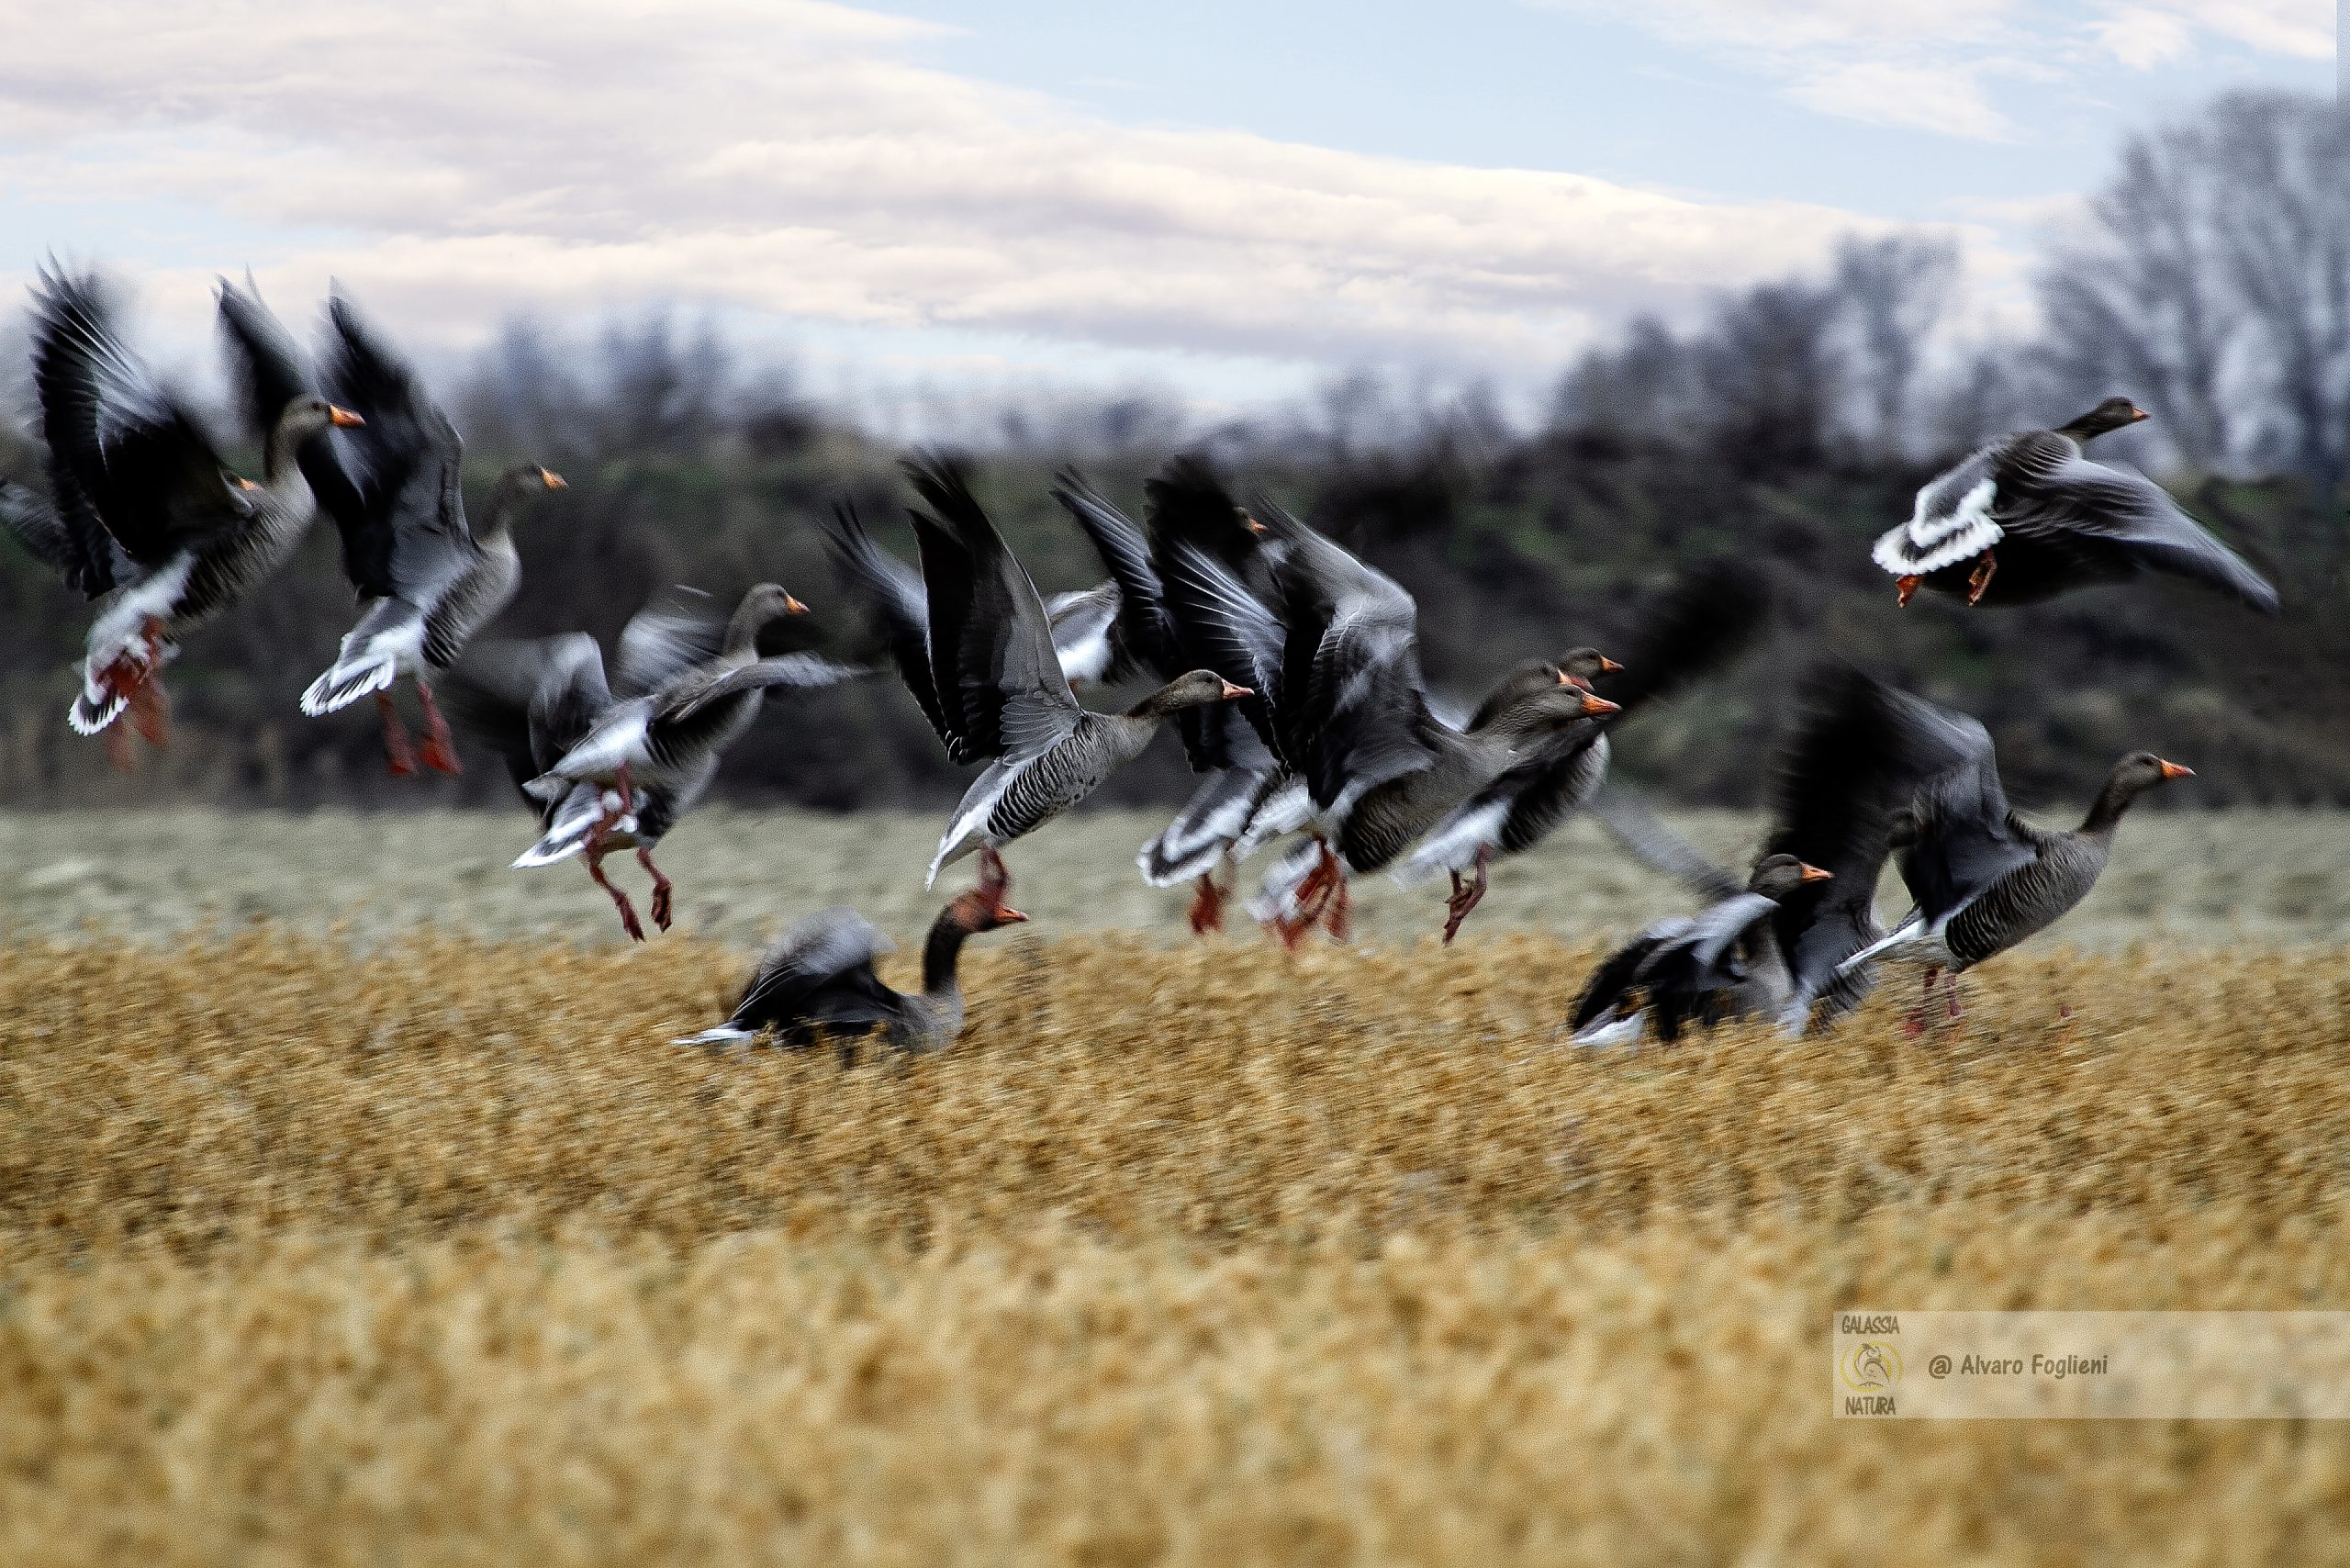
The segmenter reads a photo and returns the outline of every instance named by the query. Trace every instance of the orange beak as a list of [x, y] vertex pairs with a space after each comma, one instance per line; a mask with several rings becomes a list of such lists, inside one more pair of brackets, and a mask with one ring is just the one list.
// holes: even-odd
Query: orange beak
[[348, 428], [364, 426], [365, 422], [362, 417], [352, 411], [337, 406], [330, 406], [329, 414], [330, 423], [335, 426]]
[[567, 487], [566, 481], [559, 475], [548, 469], [542, 467], [539, 471], [543, 487], [550, 490], [560, 490]]
[[1008, 924], [1027, 922], [1029, 917], [1023, 913], [1008, 907], [999, 905], [994, 912], [994, 917], [1000, 922]]
[[1622, 671], [1626, 666], [1606, 656], [1602, 655], [1600, 663], [1601, 673], [1617, 673]]
[[1618, 704], [1585, 692], [1583, 699], [1583, 713], [1586, 716], [1599, 716], [1620, 711], [1622, 707]]
[[2159, 764], [2161, 776], [2165, 780], [2194, 777], [2194, 771], [2190, 767], [2163, 759]]
[[1808, 883], [1833, 879], [1834, 873], [1807, 863], [1801, 863], [1799, 870], [1799, 881]]
[[1222, 699], [1226, 700], [1253, 696], [1255, 691], [1251, 689], [1225, 681], [1223, 686], [1221, 693]]
[[1243, 520], [1251, 532], [1261, 536], [1268, 532], [1267, 526], [1252, 516], [1243, 514]]
[[245, 491], [258, 491], [261, 487], [257, 483], [243, 476], [236, 476], [233, 480], [239, 488]]
[[789, 615], [801, 615], [809, 612], [806, 605], [787, 592], [785, 606], [785, 613]]
[[1897, 582], [1897, 607], [1906, 608], [1917, 592], [1920, 580], [1919, 577], [1913, 575], [1899, 577]]
[[1562, 670], [1559, 672], [1559, 684], [1576, 688], [1587, 692], [1592, 690], [1589, 681], [1584, 678], [1578, 675], [1572, 675]]
[[2133, 404], [2131, 410], [2132, 422], [2147, 420], [2152, 417], [2148, 411]]

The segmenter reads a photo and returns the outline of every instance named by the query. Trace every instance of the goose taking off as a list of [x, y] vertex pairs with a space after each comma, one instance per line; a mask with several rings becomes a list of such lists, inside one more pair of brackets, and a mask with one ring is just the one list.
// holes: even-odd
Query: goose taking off
[[276, 570], [297, 545], [318, 510], [297, 454], [313, 437], [360, 420], [308, 389], [289, 389], [264, 429], [264, 479], [259, 484], [227, 473], [209, 437], [180, 400], [154, 379], [117, 335], [107, 293], [95, 276], [43, 270], [34, 290], [33, 370], [49, 456], [50, 505], [9, 508], [8, 525], [25, 545], [99, 607], [87, 640], [79, 692], [68, 720], [81, 734], [106, 733], [116, 762], [128, 766], [128, 740], [114, 725], [126, 711], [151, 744], [164, 744], [167, 711], [160, 675], [182, 636], [223, 610]]
[[1311, 806], [1312, 845], [1278, 863], [1252, 907], [1292, 946], [1319, 920], [1345, 935], [1348, 877], [1387, 867], [1465, 799], [1582, 720], [1617, 711], [1545, 660], [1517, 666], [1464, 728], [1447, 722], [1431, 705], [1416, 652], [1416, 605], [1401, 585], [1261, 498], [1250, 510], [1277, 554], [1271, 574], [1279, 605], [1269, 604], [1204, 551], [1187, 554], [1182, 575], [1194, 585], [1190, 602], [1227, 671], [1247, 667], [1265, 697], [1271, 741], [1304, 782]]
[[947, 864], [984, 848], [990, 855], [1080, 802], [1121, 766], [1142, 753], [1165, 718], [1184, 709], [1246, 697], [1249, 691], [1204, 669], [1190, 671], [1165, 684], [1122, 714], [1099, 714], [1080, 708], [1063, 671], [1041, 600], [1032, 582], [978, 504], [958, 465], [937, 460], [909, 462], [906, 469], [923, 504], [911, 511], [920, 546], [928, 622], [923, 669], [900, 668], [956, 763], [986, 759], [989, 765], [965, 793], [928, 870], [927, 886]]
[[1578, 1045], [1617, 1044], [1637, 1038], [1651, 1022], [1661, 1040], [1675, 1041], [1684, 1022], [1709, 1027], [1729, 1019], [1776, 1014], [1787, 1002], [1795, 985], [1774, 926], [1785, 899], [1807, 886], [1833, 879], [1833, 874], [1784, 852], [1761, 857], [1744, 888], [1694, 916], [1673, 916], [1653, 924], [1600, 964], [1569, 1020]]
[[673, 886], [650, 858], [653, 846], [708, 789], [724, 751], [754, 721], [767, 689], [777, 686], [823, 687], [873, 673], [803, 653], [757, 658], [757, 632], [771, 621], [804, 608], [775, 584], [762, 584], [748, 592], [730, 621], [722, 623], [666, 607], [648, 606], [623, 628], [619, 651], [620, 696], [614, 696], [595, 640], [578, 633], [532, 643], [481, 644], [443, 676], [444, 695], [462, 722], [498, 746], [519, 787], [539, 812], [543, 836], [513, 862], [517, 868], [544, 866], [580, 854], [593, 879], [610, 896], [631, 937], [644, 939], [631, 901], [603, 873], [601, 859], [613, 849], [632, 847], [654, 884], [652, 914], [662, 930], [672, 923]]
[[[324, 378], [333, 396], [366, 421], [347, 445], [347, 481], [320, 493], [341, 534], [345, 567], [364, 608], [331, 665], [302, 695], [302, 711], [319, 717], [372, 694], [380, 711], [388, 770], [404, 776], [423, 766], [449, 774], [462, 770], [427, 677], [449, 667], [468, 640], [513, 599], [521, 573], [509, 526], [514, 510], [526, 497], [565, 487], [562, 478], [536, 464], [507, 469], [493, 487], [480, 529], [471, 526], [461, 492], [463, 442], [445, 414], [417, 382], [413, 370], [369, 329], [347, 298], [330, 298], [330, 342]], [[421, 750], [412, 749], [393, 691], [402, 675], [412, 678], [427, 728]], [[257, 364], [287, 349], [255, 330], [249, 358]]]
[[[1978, 722], [1898, 692], [1900, 717], [1897, 743], [1906, 767], [1928, 778], [1893, 829], [1897, 868], [1916, 904], [1892, 932], [1841, 961], [1840, 974], [1883, 960], [1922, 966], [1928, 997], [1938, 972], [1947, 972], [1949, 1016], [1957, 1017], [1956, 975], [2026, 940], [2066, 914], [2090, 892], [2108, 862], [2118, 823], [2139, 794], [2193, 771], [2144, 751], [2120, 758], [2078, 829], [2043, 830], [2022, 820], [2008, 805], [1989, 736]], [[1910, 1020], [1913, 1033], [1923, 1028], [1922, 1012]]]
[[[1156, 678], [1166, 680], [1189, 668], [1215, 666], [1220, 653], [1211, 628], [1190, 612], [1199, 580], [1184, 566], [1189, 552], [1205, 552], [1257, 593], [1270, 591], [1270, 561], [1263, 559], [1259, 532], [1204, 461], [1177, 457], [1146, 483], [1146, 532], [1072, 472], [1063, 471], [1054, 495], [1092, 538], [1121, 590], [1124, 646], [1136, 651]], [[1222, 927], [1225, 893], [1215, 873], [1225, 860], [1241, 858], [1259, 843], [1304, 824], [1305, 798], [1262, 738], [1266, 714], [1254, 692], [1235, 701], [1184, 710], [1176, 715], [1176, 730], [1201, 784], [1167, 826], [1142, 847], [1136, 859], [1147, 885], [1163, 888], [1197, 881], [1188, 922], [1195, 935]]]
[[1708, 564], [1687, 572], [1643, 610], [1628, 643], [1629, 664], [1620, 665], [1588, 647], [1574, 650], [1557, 660], [1559, 669], [1587, 687], [1591, 676], [1613, 673], [1605, 694], [1621, 711], [1598, 724], [1575, 726], [1472, 795], [1436, 826], [1394, 875], [1408, 886], [1445, 870], [1453, 879], [1445, 938], [1449, 944], [1486, 890], [1492, 860], [1535, 847], [1573, 814], [1599, 800], [1612, 756], [1610, 734], [1632, 716], [1725, 666], [1752, 645], [1769, 623], [1771, 597], [1751, 568]]
[[722, 1047], [754, 1040], [762, 1030], [773, 1030], [780, 1044], [811, 1045], [821, 1032], [856, 1037], [879, 1027], [896, 1049], [924, 1054], [943, 1048], [959, 1036], [966, 1014], [957, 977], [958, 959], [966, 939], [1028, 918], [1003, 902], [1010, 883], [1000, 860], [989, 863], [978, 886], [949, 902], [934, 921], [924, 945], [922, 991], [911, 994], [896, 991], [879, 980], [873, 965], [892, 945], [856, 911], [838, 905], [796, 923], [763, 958], [725, 1024], [674, 1041], [676, 1045]]
[[2275, 588], [2177, 505], [2168, 493], [2143, 476], [2087, 460], [2082, 448], [2096, 437], [2150, 417], [2126, 398], [2111, 398], [2063, 427], [2011, 433], [1980, 449], [1919, 491], [1912, 519], [1878, 538], [1872, 555], [1897, 581], [1899, 603], [1906, 606], [1920, 585], [1965, 599], [1970, 605], [2020, 604], [2043, 599], [2077, 587], [2125, 580], [2143, 571], [2185, 577], [2227, 591], [2267, 613], [2276, 613], [2279, 604]]

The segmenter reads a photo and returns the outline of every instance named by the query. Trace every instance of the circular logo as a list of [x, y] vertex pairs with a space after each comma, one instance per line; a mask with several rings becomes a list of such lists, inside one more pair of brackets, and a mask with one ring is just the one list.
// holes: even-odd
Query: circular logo
[[1897, 1384], [1902, 1373], [1902, 1363], [1897, 1349], [1891, 1343], [1881, 1340], [1862, 1340], [1850, 1347], [1841, 1360], [1840, 1373], [1847, 1386], [1857, 1392], [1888, 1392]]

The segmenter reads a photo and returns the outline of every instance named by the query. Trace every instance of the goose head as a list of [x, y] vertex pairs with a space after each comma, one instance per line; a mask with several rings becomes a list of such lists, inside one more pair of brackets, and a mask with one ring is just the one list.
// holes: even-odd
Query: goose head
[[1776, 853], [1765, 857], [1755, 864], [1750, 878], [1748, 890], [1776, 900], [1782, 899], [1803, 885], [1832, 879], [1833, 873], [1808, 864], [1791, 854]]
[[1196, 669], [1181, 676], [1147, 697], [1128, 712], [1131, 717], [1154, 718], [1185, 708], [1253, 696], [1252, 689], [1233, 684], [1211, 670]]
[[1545, 664], [1547, 682], [1516, 694], [1496, 694], [1487, 728], [1508, 738], [1524, 738], [1555, 733], [1581, 722], [1621, 711], [1619, 705], [1589, 692], [1554, 666]]
[[277, 442], [297, 443], [331, 427], [361, 427], [366, 422], [359, 414], [332, 404], [325, 398], [315, 395], [305, 395], [292, 399], [279, 414], [274, 434]]
[[2141, 751], [2130, 754], [2118, 761], [2109, 777], [2109, 785], [2125, 790], [2132, 795], [2178, 778], [2193, 777], [2193, 770], [2186, 766], [2165, 759], [2151, 752]]
[[2085, 442], [2098, 436], [2146, 420], [2151, 416], [2126, 397], [2107, 398], [2090, 410], [2059, 429], [2058, 433], [2069, 436], [2077, 442]]
[[747, 590], [732, 616], [727, 628], [724, 645], [728, 654], [740, 655], [755, 651], [757, 635], [767, 625], [784, 617], [807, 614], [807, 606], [776, 583], [759, 583]]
[[1573, 649], [1560, 656], [1555, 662], [1558, 671], [1565, 676], [1571, 683], [1588, 690], [1591, 679], [1598, 675], [1620, 672], [1624, 667], [1621, 664], [1605, 655], [1595, 648], [1585, 646]]
[[533, 489], [560, 490], [567, 488], [567, 482], [558, 474], [536, 464], [521, 463], [510, 466], [501, 475], [498, 482], [501, 487], [518, 491], [526, 492]]

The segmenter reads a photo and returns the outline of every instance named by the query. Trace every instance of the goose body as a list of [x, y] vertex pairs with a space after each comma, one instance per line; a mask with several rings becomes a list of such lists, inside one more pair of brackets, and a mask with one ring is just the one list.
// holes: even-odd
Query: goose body
[[2126, 398], [2111, 398], [2062, 428], [2015, 432], [1984, 446], [1919, 490], [1911, 520], [1878, 538], [1872, 558], [1898, 581], [1905, 606], [1919, 585], [1985, 605], [2020, 604], [2046, 599], [2077, 587], [2126, 580], [2145, 571], [2179, 576], [2221, 589], [2270, 614], [2279, 607], [2275, 588], [2179, 507], [2167, 492], [2142, 475], [2089, 460], [2083, 448], [2097, 436], [2148, 417]]
[[893, 945], [851, 908], [836, 906], [808, 916], [788, 930], [759, 963], [727, 1021], [716, 1027], [677, 1039], [676, 1045], [720, 1047], [753, 1041], [763, 1031], [773, 1031], [779, 1044], [810, 1045], [820, 1032], [856, 1037], [880, 1029], [895, 1049], [921, 1053], [941, 1049], [959, 1036], [965, 1019], [965, 1002], [958, 978], [958, 955], [969, 936], [1027, 919], [1002, 902], [1009, 885], [998, 862], [978, 887], [948, 902], [933, 923], [925, 941], [922, 991], [904, 994], [881, 982], [874, 962]]
[[1957, 974], [1996, 957], [2053, 924], [2089, 895], [2109, 860], [2115, 829], [2130, 804], [2143, 791], [2192, 771], [2145, 752], [2121, 758], [2079, 828], [2050, 831], [2028, 823], [2008, 807], [1987, 736], [1970, 720], [1958, 728], [1966, 748], [1965, 758], [1920, 791], [1909, 821], [1899, 830], [1897, 867], [1917, 904], [1894, 930], [1845, 962], [1852, 969], [1883, 958]]
[[35, 288], [33, 368], [50, 462], [50, 504], [12, 507], [7, 521], [21, 542], [97, 606], [68, 722], [80, 734], [100, 734], [130, 710], [151, 741], [163, 738], [160, 671], [185, 635], [219, 614], [284, 566], [314, 519], [317, 500], [297, 454], [335, 424], [356, 425], [357, 418], [308, 389], [290, 388], [263, 429], [265, 476], [259, 484], [229, 475], [201, 424], [138, 361], [114, 330], [112, 307], [96, 277], [44, 271]]

